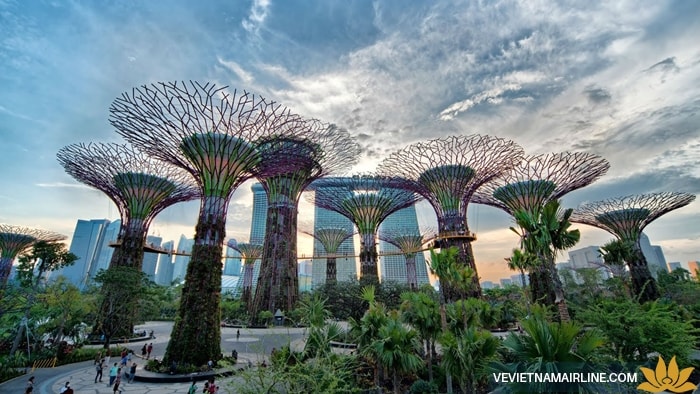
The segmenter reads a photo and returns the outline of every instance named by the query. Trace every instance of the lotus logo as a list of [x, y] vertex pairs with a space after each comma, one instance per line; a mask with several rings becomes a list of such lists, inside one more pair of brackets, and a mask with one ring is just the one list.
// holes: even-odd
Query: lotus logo
[[660, 356], [655, 370], [643, 367], [640, 368], [647, 382], [641, 383], [636, 389], [657, 393], [667, 390], [675, 393], [679, 393], [696, 389], [697, 386], [687, 381], [694, 368], [690, 367], [679, 371], [675, 356], [674, 356], [667, 367], [662, 357]]

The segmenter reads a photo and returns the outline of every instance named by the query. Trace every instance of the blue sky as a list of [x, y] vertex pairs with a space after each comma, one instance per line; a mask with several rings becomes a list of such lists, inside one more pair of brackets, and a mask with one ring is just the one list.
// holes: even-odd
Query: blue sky
[[[0, 174], [0, 222], [45, 228], [71, 235], [76, 218], [116, 218], [118, 212], [101, 193], [84, 188], [63, 172], [54, 155], [59, 148], [70, 143], [93, 141], [121, 141], [108, 122], [108, 106], [120, 93], [140, 84], [168, 80], [201, 80], [243, 89], [282, 103], [297, 112], [348, 128], [360, 141], [365, 151], [357, 170], [371, 170], [388, 152], [412, 142], [454, 134], [484, 133], [514, 139], [530, 153], [569, 150], [589, 151], [608, 158], [612, 169], [599, 182], [565, 197], [565, 205], [631, 194], [664, 191], [700, 192], [700, 20], [700, 3], [692, 1], [625, 1], [603, 2], [559, 1], [272, 1], [30, 1], [0, 0]], [[653, 243], [663, 246], [668, 261], [700, 260], [700, 202], [696, 202], [659, 219], [646, 230]], [[480, 234], [475, 248], [482, 275], [487, 279], [506, 275], [501, 261], [517, 242], [507, 229], [510, 219], [489, 207], [473, 207], [469, 225]], [[173, 206], [156, 219], [152, 229], [169, 239], [193, 232], [197, 203]], [[228, 235], [247, 241], [252, 199], [248, 183], [237, 192], [229, 213]], [[602, 243], [612, 237], [601, 230], [580, 226], [584, 236], [579, 246]], [[423, 208], [420, 219], [428, 223], [434, 220], [430, 211]]]

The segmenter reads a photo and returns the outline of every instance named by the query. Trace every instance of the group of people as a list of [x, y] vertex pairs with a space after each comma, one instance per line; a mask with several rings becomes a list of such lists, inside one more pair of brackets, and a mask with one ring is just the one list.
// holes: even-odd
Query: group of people
[[[115, 362], [109, 370], [109, 381], [108, 386], [113, 387], [113, 393], [121, 393], [120, 387], [123, 374], [129, 383], [133, 383], [137, 368], [137, 364], [134, 360], [129, 367], [131, 351], [123, 350], [120, 356], [121, 363]], [[95, 364], [96, 373], [94, 383], [102, 382], [103, 371], [106, 366], [106, 362], [104, 358], [100, 358]], [[101, 357], [101, 353], [97, 356]]]
[[150, 356], [153, 350], [153, 343], [149, 343], [148, 345], [144, 344], [141, 350], [141, 352], [142, 356], [146, 358], [147, 360], [150, 359]]
[[[216, 385], [213, 377], [204, 383], [203, 391], [202, 389], [201, 393], [206, 394], [219, 394], [219, 386]], [[196, 381], [192, 381], [192, 383], [188, 391], [188, 394], [198, 394], [199, 387], [197, 386]]]

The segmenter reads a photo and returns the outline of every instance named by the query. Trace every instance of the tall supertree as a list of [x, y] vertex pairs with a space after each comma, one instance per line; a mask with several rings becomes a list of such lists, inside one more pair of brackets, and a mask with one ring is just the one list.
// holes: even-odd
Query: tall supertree
[[343, 242], [352, 237], [354, 233], [343, 228], [321, 228], [314, 232], [313, 230], [302, 230], [302, 232], [313, 237], [315, 239], [323, 246], [325, 254], [326, 264], [326, 276], [325, 283], [337, 283], [337, 252]]
[[221, 358], [220, 339], [220, 315], [222, 256], [227, 208], [232, 194], [239, 185], [253, 176], [253, 170], [261, 159], [253, 141], [265, 135], [280, 135], [286, 132], [293, 133], [305, 123], [298, 117], [279, 105], [248, 93], [229, 92], [226, 87], [217, 87], [212, 84], [168, 82], [142, 86], [122, 94], [110, 106], [110, 121], [119, 134], [137, 147], [152, 156], [185, 169], [193, 175], [200, 188], [202, 200], [195, 230], [194, 244], [183, 287], [179, 311], [164, 358], [164, 361], [199, 365]]
[[[503, 210], [512, 216], [519, 211], [526, 213], [531, 217], [536, 217], [538, 213], [550, 201], [557, 200], [569, 192], [587, 186], [605, 174], [609, 168], [607, 160], [595, 154], [580, 152], [560, 152], [526, 156], [522, 162], [508, 171], [481, 186], [472, 197], [472, 202], [489, 205]], [[548, 305], [558, 304], [562, 309], [562, 314], [567, 315], [566, 308], [561, 281], [556, 271], [555, 260], [540, 262], [530, 270], [530, 285], [532, 298]]]
[[628, 243], [632, 246], [633, 252], [630, 261], [626, 262], [630, 272], [633, 292], [641, 303], [657, 299], [660, 295], [656, 282], [652, 276], [640, 246], [640, 237], [643, 230], [650, 223], [664, 214], [687, 205], [695, 199], [695, 195], [687, 193], [675, 192], [661, 192], [648, 194], [634, 195], [593, 202], [581, 205], [577, 208], [572, 216], [571, 221], [591, 225], [605, 230], [616, 236], [620, 240]]
[[265, 236], [261, 266], [251, 317], [255, 318], [260, 311], [268, 310], [274, 313], [277, 309], [291, 312], [298, 298], [297, 221], [299, 197], [309, 184], [320, 177], [333, 174], [338, 175], [346, 171], [357, 162], [360, 151], [360, 147], [346, 130], [315, 120], [309, 120], [298, 135], [275, 134], [263, 137], [255, 142], [261, 159], [255, 169], [256, 176], [266, 192], [268, 201]]
[[239, 252], [243, 259], [244, 266], [242, 288], [241, 297], [241, 301], [245, 303], [246, 307], [250, 311], [252, 304], [253, 279], [255, 262], [262, 257], [263, 250], [263, 246], [259, 244], [243, 243], [239, 243], [236, 245], [231, 247]]
[[[195, 199], [199, 197], [199, 191], [190, 174], [175, 166], [154, 159], [128, 145], [112, 143], [82, 143], [65, 146], [56, 153], [58, 160], [68, 174], [80, 182], [102, 191], [115, 203], [120, 213], [121, 223], [116, 246], [108, 268], [121, 267], [130, 268], [137, 272], [142, 270], [143, 253], [149, 226], [153, 219], [164, 209], [176, 203]], [[106, 346], [112, 336], [129, 336], [133, 329], [138, 300], [134, 295], [139, 293], [132, 287], [126, 288], [119, 283], [103, 283], [102, 291], [103, 300], [97, 319], [97, 329], [107, 338]]]
[[39, 229], [7, 224], [0, 224], [0, 300], [1, 300], [11, 272], [13, 259], [39, 241], [54, 242], [66, 239], [66, 236], [46, 230]]
[[414, 229], [402, 228], [388, 231], [380, 231], [378, 235], [379, 239], [392, 245], [399, 249], [406, 261], [406, 277], [407, 283], [412, 290], [418, 289], [418, 283], [416, 265], [416, 255], [424, 250], [424, 245], [428, 239], [433, 237], [418, 233]]
[[445, 285], [445, 295], [448, 300], [457, 300], [466, 296], [479, 297], [481, 293], [471, 243], [476, 240], [476, 235], [470, 232], [467, 219], [468, 204], [473, 194], [480, 186], [516, 166], [523, 158], [523, 149], [513, 141], [486, 135], [471, 135], [467, 136], [454, 136], [412, 144], [393, 153], [378, 166], [378, 174], [398, 176], [408, 180], [404, 186], [422, 195], [433, 207], [437, 215], [440, 246], [448, 248], [454, 246], [458, 248], [458, 261], [474, 270], [475, 274], [472, 279], [471, 290], [465, 293], [455, 288]]
[[410, 206], [421, 199], [420, 195], [401, 187], [405, 182], [396, 178], [371, 175], [364, 175], [344, 178], [325, 178], [313, 183], [310, 188], [315, 192], [308, 195], [309, 201], [317, 206], [337, 213], [348, 218], [357, 227], [361, 243], [360, 261], [361, 267], [361, 280], [378, 281], [379, 276], [377, 268], [378, 255], [376, 241], [378, 226], [391, 214], [399, 210]]

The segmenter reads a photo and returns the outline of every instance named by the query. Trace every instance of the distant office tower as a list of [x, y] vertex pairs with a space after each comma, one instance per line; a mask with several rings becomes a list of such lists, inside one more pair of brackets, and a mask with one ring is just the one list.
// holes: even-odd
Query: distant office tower
[[79, 258], [73, 265], [64, 268], [58, 271], [54, 277], [61, 275], [67, 278], [69, 282], [80, 288], [84, 288], [88, 282], [91, 269], [96, 262], [99, 254], [100, 248], [103, 243], [106, 227], [110, 224], [109, 220], [105, 219], [84, 220], [80, 219], [77, 222], [69, 250]]
[[[357, 278], [357, 271], [354, 244], [354, 238], [350, 237], [341, 243], [337, 251], [336, 268], [336, 277], [338, 281], [346, 281]], [[333, 211], [327, 210], [316, 206], [314, 209], [314, 232], [324, 228], [341, 228], [350, 232], [354, 232], [354, 225], [349, 219]], [[313, 260], [312, 267], [312, 287], [316, 287], [324, 283], [326, 278], [326, 258], [322, 257]], [[325, 249], [319, 240], [314, 238], [314, 256], [325, 256]]]
[[301, 292], [308, 291], [312, 290], [312, 281], [313, 265], [312, 260], [304, 260], [299, 262], [298, 272], [299, 280], [299, 291]]
[[661, 270], [666, 271], [667, 269], [666, 261], [663, 252], [659, 246], [651, 245], [648, 237], [645, 233], [641, 233], [639, 241], [640, 242], [640, 246], [645, 257], [651, 274], [656, 280], [658, 272]]
[[696, 261], [689, 261], [688, 264], [688, 272], [689, 270], [691, 276], [694, 278], [698, 279], [698, 274], [700, 271], [700, 262]]
[[95, 264], [91, 268], [89, 274], [90, 279], [94, 278], [99, 272], [99, 271], [108, 269], [115, 248], [109, 245], [116, 242], [118, 238], [121, 225], [121, 220], [115, 220], [107, 225], [105, 229], [103, 239], [101, 243]]
[[672, 272], [677, 269], [682, 268], [681, 262], [668, 262], [668, 271], [671, 272]]
[[[142, 270], [147, 276], [150, 281], [155, 281], [155, 277], [158, 259], [159, 254], [157, 253], [145, 252], [143, 257]], [[162, 238], [160, 237], [148, 235], [146, 241], [146, 245], [153, 247], [161, 247]]]
[[482, 289], [487, 290], [487, 289], [491, 289], [495, 287], [495, 284], [491, 281], [484, 281], [482, 282], [481, 283]]
[[225, 251], [223, 269], [223, 274], [230, 276], [240, 276], [242, 267], [241, 254], [235, 249], [231, 246], [236, 246], [237, 244], [236, 240], [232, 238], [228, 240], [226, 244]]
[[[158, 260], [155, 278], [155, 283], [159, 285], [165, 286], [169, 285], [172, 281], [173, 271], [173, 254], [161, 254], [158, 256]], [[174, 241], [168, 241], [161, 244], [161, 248], [165, 250], [174, 250]]]
[[[251, 189], [253, 192], [253, 205], [251, 227], [249, 242], [251, 244], [263, 245], [265, 235], [267, 214], [268, 202], [267, 196], [265, 191], [261, 184], [256, 182], [252, 185]], [[259, 259], [254, 263], [253, 274], [253, 284], [252, 282], [253, 294], [257, 284], [260, 272], [261, 260]]]
[[[381, 278], [382, 281], [392, 281], [400, 283], [407, 284], [406, 267], [406, 259], [397, 247], [387, 242], [379, 240], [379, 254], [391, 253], [391, 255], [380, 256]], [[385, 232], [399, 231], [404, 235], [420, 235], [416, 212], [415, 205], [412, 206], [399, 210], [387, 217], [380, 226], [379, 232], [387, 231]], [[419, 287], [429, 283], [428, 272], [423, 252], [418, 252], [415, 257], [416, 273], [417, 283]]]
[[[510, 276], [511, 282], [511, 283], [516, 285], [519, 287], [523, 287], [529, 285], [529, 277], [526, 272], [523, 278], [523, 276], [519, 274], [512, 275]], [[523, 282], [524, 279], [524, 284]]]
[[598, 270], [601, 280], [605, 280], [611, 278], [611, 272], [604, 266], [604, 261], [599, 251], [600, 247], [598, 246], [590, 246], [579, 249], [568, 251], [570, 265], [569, 269], [573, 270], [574, 278], [578, 284], [583, 282], [580, 276], [576, 271], [580, 269], [594, 269]]
[[499, 280], [502, 287], [504, 287], [512, 285], [512, 282], [510, 278], [503, 278]]
[[[174, 259], [174, 263], [172, 280], [175, 281], [180, 282], [184, 280], [187, 270], [187, 266], [190, 260], [190, 256], [176, 255]], [[190, 254], [194, 243], [194, 239], [187, 238], [185, 235], [181, 235], [181, 236], [178, 242], [176, 250], [180, 253]]]

